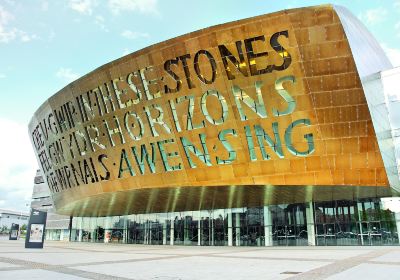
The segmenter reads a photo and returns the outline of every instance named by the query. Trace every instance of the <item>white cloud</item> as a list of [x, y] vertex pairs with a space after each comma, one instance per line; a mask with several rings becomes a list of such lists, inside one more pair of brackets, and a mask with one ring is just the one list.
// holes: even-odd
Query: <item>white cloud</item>
[[11, 41], [15, 40], [15, 39], [17, 36], [18, 30], [17, 30], [14, 28], [9, 30], [5, 30], [1, 25], [0, 28], [0, 43], [9, 43]]
[[400, 0], [396, 0], [398, 1], [395, 1], [393, 5], [395, 8], [400, 9]]
[[392, 48], [387, 47], [385, 44], [382, 44], [382, 47], [386, 54], [389, 59], [394, 67], [396, 67], [400, 66], [400, 49]]
[[[106, 32], [109, 32], [109, 30], [106, 26], [104, 17], [100, 15], [95, 16], [94, 11], [95, 7], [99, 5], [98, 4], [97, 0], [69, 0], [69, 7], [75, 11], [83, 15], [90, 16], [94, 16], [94, 24], [96, 25], [102, 30]], [[81, 18], [76, 18], [75, 17], [74, 22], [81, 22]]]
[[0, 195], [2, 202], [2, 207], [7, 208], [11, 208], [25, 210], [25, 203], [29, 202], [32, 194], [34, 176], [38, 165], [35, 158], [26, 125], [18, 123], [12, 120], [0, 118], [0, 132], [1, 130], [6, 137], [0, 137], [0, 153], [2, 156], [2, 160], [0, 160]]
[[38, 38], [38, 36], [34, 34], [30, 35], [24, 32], [23, 31], [20, 35], [20, 40], [23, 42], [28, 42], [34, 40]]
[[99, 15], [98, 14], [95, 18], [95, 24], [101, 28], [99, 29], [101, 29], [106, 32], [109, 32], [109, 30], [106, 26], [105, 24], [105, 20], [103, 16]]
[[0, 43], [8, 43], [17, 39], [18, 39], [23, 42], [28, 42], [34, 39], [38, 39], [37, 35], [33, 34], [29, 34], [15, 27], [9, 27], [10, 23], [14, 20], [15, 16], [3, 8], [5, 7], [0, 6]]
[[5, 43], [7, 43], [13, 40], [17, 37], [17, 29], [15, 28], [7, 28], [8, 23], [14, 19], [14, 16], [6, 10], [1, 6], [0, 7], [0, 42]]
[[158, 1], [156, 0], [109, 0], [108, 3], [110, 9], [112, 13], [117, 15], [121, 12], [137, 11], [137, 12], [145, 14], [158, 14]]
[[41, 10], [45, 12], [47, 12], [49, 8], [49, 4], [48, 1], [45, 0], [41, 2]]
[[359, 16], [360, 19], [368, 24], [373, 25], [377, 24], [384, 21], [385, 20], [388, 13], [388, 12], [385, 8], [381, 7], [377, 7], [379, 8], [371, 9], [370, 9], [366, 11]]
[[28, 35], [27, 34], [23, 34], [21, 37], [21, 41], [24, 42], [29, 42], [31, 39], [32, 38]]
[[136, 39], [141, 37], [144, 38], [148, 38], [149, 36], [149, 34], [147, 33], [138, 32], [129, 30], [123, 30], [125, 31], [121, 32], [121, 36], [128, 39]]
[[6, 78], [6, 75], [4, 73], [0, 73], [0, 79], [2, 79]]
[[53, 41], [53, 40], [56, 36], [56, 34], [54, 30], [51, 30], [48, 36], [47, 35], [47, 39], [49, 42]]
[[14, 19], [14, 16], [3, 8], [4, 7], [0, 6], [0, 25], [5, 25], [9, 23], [10, 21]]
[[73, 72], [72, 69], [68, 68], [64, 68], [62, 67], [56, 72], [56, 76], [61, 79], [68, 83], [73, 81], [77, 79], [80, 75], [76, 73]]
[[97, 1], [93, 0], [70, 0], [68, 5], [69, 5], [70, 8], [79, 13], [85, 15], [92, 15], [94, 6], [97, 6]]

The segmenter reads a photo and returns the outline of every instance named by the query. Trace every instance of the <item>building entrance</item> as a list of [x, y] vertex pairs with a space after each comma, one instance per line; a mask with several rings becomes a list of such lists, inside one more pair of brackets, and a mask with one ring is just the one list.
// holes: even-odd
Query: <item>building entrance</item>
[[357, 226], [357, 203], [352, 201], [332, 201], [330, 202], [320, 202], [314, 204], [316, 237], [316, 245], [328, 246], [343, 245], [358, 245], [359, 241], [359, 229]]
[[282, 205], [274, 206], [270, 207], [271, 214], [272, 218], [272, 233], [273, 245], [278, 246], [296, 246], [294, 245], [307, 246], [307, 232], [305, 204], [292, 204], [290, 205]]
[[397, 244], [398, 240], [397, 228], [391, 212], [381, 208], [379, 200], [370, 200], [357, 202], [351, 201], [336, 201], [316, 203], [314, 204], [315, 213], [316, 245], [374, 245]]
[[317, 224], [316, 227], [316, 245], [335, 245], [337, 244], [337, 240], [336, 240], [340, 232], [339, 227], [335, 227], [335, 223], [328, 223], [324, 224]]
[[373, 221], [369, 222], [359, 222], [360, 233], [359, 234], [359, 243], [362, 245], [382, 245], [382, 233], [383, 233], [380, 221]]

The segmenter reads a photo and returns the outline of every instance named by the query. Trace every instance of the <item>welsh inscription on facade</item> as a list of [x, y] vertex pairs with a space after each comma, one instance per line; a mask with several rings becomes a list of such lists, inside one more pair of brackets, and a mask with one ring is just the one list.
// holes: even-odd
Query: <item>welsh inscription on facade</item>
[[[72, 88], [73, 94], [60, 105], [49, 110], [48, 114], [38, 120], [31, 134], [32, 140], [42, 169], [53, 193], [78, 186], [114, 179], [199, 168], [233, 164], [238, 160], [240, 150], [249, 162], [267, 161], [272, 158], [283, 159], [288, 156], [305, 157], [315, 152], [314, 138], [309, 117], [294, 117], [297, 105], [293, 90], [297, 77], [291, 72], [292, 55], [282, 42], [292, 36], [286, 29], [271, 35], [264, 34], [240, 40], [211, 49], [204, 49], [169, 58], [158, 64], [149, 64], [142, 67], [131, 63], [116, 75], [111, 74], [111, 79], [99, 79], [95, 87], [82, 91], [78, 88]], [[302, 135], [302, 141], [293, 141], [293, 134]], [[267, 125], [259, 120], [270, 120]]]

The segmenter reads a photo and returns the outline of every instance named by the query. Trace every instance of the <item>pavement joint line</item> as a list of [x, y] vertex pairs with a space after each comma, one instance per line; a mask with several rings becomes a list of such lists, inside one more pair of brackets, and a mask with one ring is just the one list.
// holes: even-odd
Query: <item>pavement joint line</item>
[[331, 263], [335, 261], [335, 259], [316, 259], [306, 258], [308, 259], [302, 258], [285, 258], [263, 257], [250, 257], [242, 256], [244, 257], [238, 256], [223, 256], [211, 254], [180, 254], [178, 255], [171, 255], [163, 257], [159, 257], [139, 259], [132, 259], [113, 261], [95, 262], [91, 262], [79, 264], [74, 264], [66, 265], [64, 266], [71, 267], [87, 266], [96, 265], [110, 264], [119, 263], [142, 262], [158, 260], [164, 260], [180, 258], [204, 257], [216, 258], [220, 258], [247, 259], [260, 259], [264, 260], [291, 261], [300, 261], [311, 262], [315, 261], [324, 262], [329, 262]]
[[288, 261], [301, 261], [316, 262], [314, 261], [323, 262], [327, 262], [331, 263], [335, 261], [335, 259], [331, 259], [311, 258], [289, 258], [269, 257], [261, 257], [241, 256], [229, 256], [211, 255], [203, 255], [206, 257], [226, 258], [243, 259], [256, 259], [269, 260]]
[[101, 279], [108, 280], [131, 280], [134, 278], [128, 278], [115, 276], [99, 273], [86, 271], [67, 267], [55, 268], [57, 267], [51, 267], [47, 269], [46, 270], [59, 273], [63, 273], [63, 274], [76, 276], [89, 279], [93, 279], [97, 280]]
[[[91, 262], [79, 264], [74, 264], [66, 265], [64, 266], [71, 267], [88, 266], [93, 265], [97, 265], [110, 264], [119, 263], [142, 262], [158, 260], [164, 260], [180, 258], [204, 257], [230, 258], [234, 258], [253, 259], [261, 259], [258, 257], [252, 257], [222, 256], [215, 255], [212, 253], [208, 253], [206, 254], [164, 254], [162, 255], [164, 256], [139, 259], [130, 259], [113, 261]], [[260, 258], [263, 259], [285, 260], [287, 259], [277, 258]], [[313, 260], [308, 260], [311, 261], [317, 261], [317, 259], [311, 259]], [[331, 262], [334, 260], [326, 260]], [[302, 260], [300, 259], [295, 259], [298, 260]]]
[[[89, 250], [81, 248], [77, 248], [62, 246], [46, 246], [46, 248], [52, 248], [72, 250], [82, 251], [87, 252], [106, 253], [133, 254], [160, 254], [153, 251], [165, 251], [165, 245], [154, 245], [156, 246], [160, 246], [160, 248], [146, 248], [147, 245], [141, 245], [137, 246], [137, 244], [127, 244], [129, 245], [136, 246], [128, 249], [130, 250], [120, 251], [119, 249], [118, 251], [104, 250]], [[256, 247], [251, 249], [237, 247], [233, 251], [232, 249], [222, 252], [212, 252], [212, 254], [223, 254], [238, 253], [247, 252], [262, 251], [270, 249], [268, 248], [260, 248]], [[171, 249], [175, 250], [188, 248], [188, 246], [180, 245], [176, 245], [174, 246], [168, 247], [168, 250]], [[103, 243], [90, 243], [85, 245], [89, 246], [99, 244]], [[177, 253], [161, 253], [164, 255], [174, 255]], [[133, 249], [143, 248], [143, 250], [137, 251]], [[115, 247], [119, 247], [121, 245], [114, 244]], [[214, 248], [212, 246], [208, 246], [204, 248], [208, 248]], [[223, 248], [222, 246], [217, 248]], [[113, 246], [111, 245], [105, 245], [108, 246]], [[73, 253], [72, 251], [68, 253]]]
[[172, 255], [168, 256], [158, 257], [139, 259], [128, 259], [124, 260], [108, 261], [92, 262], [76, 264], [63, 265], [66, 267], [77, 267], [84, 266], [103, 265], [114, 264], [121, 263], [125, 263], [142, 262], [151, 261], [164, 260], [182, 258], [191, 257], [193, 256], [181, 255]]
[[20, 265], [22, 267], [14, 267], [13, 269], [9, 268], [5, 270], [0, 270], [1, 271], [21, 270], [40, 269], [64, 274], [77, 276], [89, 279], [96, 279], [115, 280], [127, 280], [132, 278], [117, 277], [105, 274], [97, 273], [93, 272], [89, 272], [82, 270], [71, 268], [64, 265], [53, 265], [36, 262], [21, 260], [17, 259], [0, 257], [0, 262]]
[[[130, 244], [126, 244], [116, 245], [117, 244], [112, 245], [108, 245], [105, 243], [87, 243], [89, 244], [84, 244], [88, 247], [90, 247], [96, 245], [101, 245], [113, 247], [117, 247], [121, 248], [124, 245], [124, 251], [118, 250], [113, 251], [111, 250], [102, 250], [92, 249], [80, 248], [76, 248], [72, 246], [56, 246], [48, 245], [44, 247], [46, 248], [65, 249], [70, 250], [74, 250], [92, 252], [119, 252], [117, 253], [128, 251], [132, 251], [132, 249], [137, 248], [143, 248], [143, 250], [150, 251], [164, 250], [166, 245], [159, 245], [164, 247], [156, 248], [151, 248], [151, 247], [152, 245]], [[179, 247], [173, 246], [171, 246], [170, 249], [179, 249]], [[150, 248], [145, 248], [147, 247], [145, 246], [150, 247]], [[130, 247], [125, 247], [127, 245]], [[188, 246], [183, 246], [186, 247]]]
[[0, 272], [5, 271], [14, 271], [25, 270], [29, 270], [32, 268], [27, 267], [20, 266], [16, 267], [10, 267], [0, 268]]
[[203, 255], [183, 254], [178, 255], [170, 255], [157, 257], [138, 259], [137, 258], [133, 259], [119, 260], [113, 261], [109, 261], [93, 262], [59, 265], [48, 264], [17, 259], [13, 258], [8, 258], [0, 257], [0, 262], [19, 265], [23, 267], [28, 267], [32, 269], [46, 269], [58, 267], [60, 268], [69, 267], [78, 267], [83, 266], [100, 265], [109, 264], [122, 263], [141, 262], [148, 261], [161, 260], [181, 258], [187, 258], [201, 256]]
[[351, 257], [333, 262], [324, 266], [319, 267], [286, 279], [292, 280], [325, 279], [331, 276], [350, 269], [364, 263], [367, 263], [368, 261], [394, 251], [399, 251], [399, 249], [382, 249], [373, 251], [360, 255]]
[[[162, 253], [154, 252], [148, 251], [150, 252], [136, 251], [131, 251], [127, 252], [121, 251], [87, 251], [81, 253], [101, 253], [124, 254], [148, 254], [155, 255], [153, 254], [166, 255], [173, 255], [177, 253]], [[60, 253], [60, 252], [40, 252], [41, 254], [43, 253], [47, 254]], [[40, 253], [38, 252], [9, 252], [12, 253]], [[64, 254], [77, 254], [77, 252], [62, 252]], [[1, 252], [0, 254], [1, 256]]]
[[382, 261], [368, 261], [365, 263], [374, 264], [378, 264], [391, 265], [400, 266], [400, 262], [396, 262]]

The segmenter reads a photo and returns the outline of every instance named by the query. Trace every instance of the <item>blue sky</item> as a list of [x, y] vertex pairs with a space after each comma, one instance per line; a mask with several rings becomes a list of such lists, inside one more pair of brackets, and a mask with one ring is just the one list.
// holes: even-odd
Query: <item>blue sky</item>
[[[0, 208], [8, 208], [22, 210], [26, 209], [25, 204], [30, 202], [34, 174], [37, 167], [27, 132], [27, 125], [35, 110], [50, 96], [78, 77], [116, 58], [144, 47], [170, 38], [213, 25], [290, 8], [328, 3], [324, 1], [278, 1], [266, 0], [262, 1], [210, 0], [193, 1], [173, 0], [61, 0], [57, 1], [35, 0], [16, 1], [10, 0], [0, 0], [0, 193]], [[400, 65], [400, 1], [381, 0], [369, 1], [358, 0], [346, 1], [342, 0], [329, 3], [345, 6], [364, 23], [382, 45], [394, 65]]]

